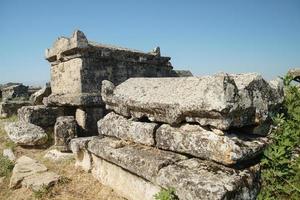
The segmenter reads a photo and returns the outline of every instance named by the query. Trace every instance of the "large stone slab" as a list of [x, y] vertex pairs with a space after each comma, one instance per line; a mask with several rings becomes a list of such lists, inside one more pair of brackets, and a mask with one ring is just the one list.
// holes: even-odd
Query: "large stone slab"
[[248, 200], [255, 199], [260, 187], [259, 180], [259, 167], [258, 165], [242, 170], [237, 170], [210, 162], [196, 159], [188, 159], [190, 160], [185, 160], [173, 165], [168, 165], [160, 170], [156, 182], [161, 186], [167, 188], [174, 188], [180, 200], [197, 200], [208, 199], [221, 200], [225, 199]]
[[239, 133], [235, 134], [232, 132], [223, 132], [224, 135], [218, 135], [212, 131], [203, 128], [197, 125], [184, 124], [178, 127], [173, 127], [167, 124], [163, 124], [157, 129], [156, 136], [157, 147], [162, 149], [188, 154], [203, 159], [216, 161], [225, 165], [231, 165], [247, 160], [254, 158], [262, 152], [268, 141], [267, 138], [240, 134]]
[[93, 163], [93, 167], [92, 172], [93, 176], [99, 180], [103, 184], [110, 187], [121, 196], [127, 199], [132, 200], [154, 200], [154, 195], [160, 191], [160, 187], [133, 174], [127, 171], [116, 165], [106, 161], [105, 160], [94, 155], [92, 155]]
[[9, 138], [15, 143], [19, 145], [30, 146], [42, 145], [46, 143], [48, 139], [48, 136], [42, 128], [33, 124], [22, 122], [13, 122], [9, 123], [5, 123], [4, 129], [6, 132]]
[[273, 111], [283, 100], [283, 94], [279, 94], [278, 91], [273, 88], [258, 74], [251, 73], [247, 74], [229, 75], [231, 74], [218, 74], [213, 76], [193, 77], [163, 78], [132, 78], [115, 87], [110, 81], [102, 81], [102, 96], [107, 108], [127, 117], [131, 116], [137, 118], [147, 117], [152, 121], [158, 121], [174, 125], [184, 121], [193, 122], [197, 122], [203, 126], [212, 126], [225, 131], [231, 127], [240, 127], [248, 125], [254, 125], [262, 123], [269, 117], [269, 113]]
[[105, 137], [101, 139], [95, 138], [88, 143], [88, 151], [95, 155], [122, 167], [127, 170], [148, 180], [154, 182], [159, 170], [167, 165], [175, 163], [178, 161], [186, 159], [186, 157], [181, 155], [170, 152], [160, 150], [153, 148], [140, 145], [131, 144], [127, 144], [123, 141], [112, 138]]
[[104, 118], [98, 121], [98, 130], [99, 134], [116, 137], [120, 139], [132, 141], [133, 142], [147, 145], [152, 146], [155, 144], [154, 135], [155, 131], [158, 127], [159, 125], [155, 123], [140, 122], [131, 120], [114, 113], [115, 112], [110, 112], [112, 113], [107, 114]]
[[55, 146], [61, 151], [67, 152], [65, 151], [70, 151], [69, 144], [71, 140], [77, 136], [77, 131], [78, 129], [76, 121], [74, 116], [62, 116], [57, 118], [54, 128], [54, 134]]
[[22, 187], [30, 188], [35, 191], [37, 191], [43, 188], [44, 187], [48, 187], [52, 186], [59, 181], [60, 177], [59, 175], [53, 172], [48, 171], [48, 169], [42, 164], [37, 161], [26, 156], [23, 156], [18, 159], [17, 160], [13, 170], [12, 175], [10, 181], [10, 188], [16, 189]]
[[62, 116], [64, 115], [64, 111], [63, 108], [59, 107], [47, 107], [43, 105], [38, 105], [36, 106], [25, 106], [19, 109], [18, 112], [18, 116], [19, 120], [27, 123], [31, 123], [42, 127], [49, 127], [54, 126], [54, 125], [56, 121], [57, 117]]
[[0, 117], [3, 118], [10, 117], [14, 115], [17, 115], [18, 111], [18, 109], [24, 106], [28, 106], [32, 104], [28, 101], [3, 101], [5, 102], [0, 102]]

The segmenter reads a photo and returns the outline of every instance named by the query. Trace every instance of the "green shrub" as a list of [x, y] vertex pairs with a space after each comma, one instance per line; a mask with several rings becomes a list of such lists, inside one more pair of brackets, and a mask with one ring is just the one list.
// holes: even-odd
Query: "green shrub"
[[44, 185], [43, 187], [42, 185], [42, 188], [36, 191], [33, 191], [33, 195], [35, 199], [42, 199], [46, 197], [51, 191], [51, 188]]
[[169, 188], [167, 189], [163, 189], [158, 193], [154, 195], [155, 200], [178, 200], [178, 198], [175, 194], [175, 189], [173, 188]]
[[276, 129], [272, 131], [270, 136], [272, 143], [265, 151], [261, 162], [262, 166], [262, 188], [258, 197], [258, 199], [300, 199], [300, 152], [295, 153], [295, 150], [300, 148], [300, 90], [298, 86], [292, 84], [292, 78], [287, 76], [284, 79], [285, 94], [282, 112], [277, 114], [273, 119]]
[[14, 166], [13, 162], [10, 161], [7, 157], [0, 155], [0, 177], [4, 177], [3, 176], [7, 177], [9, 175], [12, 170]]

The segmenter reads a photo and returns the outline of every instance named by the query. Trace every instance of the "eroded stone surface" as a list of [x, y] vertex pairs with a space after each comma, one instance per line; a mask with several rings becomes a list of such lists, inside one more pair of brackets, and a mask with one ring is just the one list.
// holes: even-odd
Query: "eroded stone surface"
[[80, 138], [75, 138], [71, 140], [70, 145], [71, 151], [72, 151], [74, 155], [76, 160], [75, 165], [75, 167], [80, 168], [87, 172], [90, 172], [92, 168], [92, 157], [91, 153], [87, 151], [87, 146], [89, 141], [90, 141], [95, 137], [82, 137]]
[[126, 169], [131, 172], [155, 183], [154, 177], [155, 178], [160, 169], [167, 165], [174, 163], [178, 161], [186, 159], [186, 157], [181, 155], [170, 152], [160, 150], [153, 148], [140, 145], [131, 144], [127, 144], [123, 141], [112, 138], [104, 137], [106, 138], [95, 138], [88, 143], [88, 151], [95, 155], [111, 162]]
[[121, 196], [131, 200], [154, 200], [154, 195], [160, 191], [160, 187], [137, 176], [125, 170], [118, 166], [108, 162], [100, 158], [93, 155], [92, 157], [93, 161], [93, 167], [92, 172], [93, 176], [99, 180], [103, 184], [110, 187]]
[[51, 172], [49, 172], [47, 168], [36, 160], [30, 158], [26, 156], [23, 156], [18, 159], [17, 160], [13, 170], [12, 175], [10, 181], [10, 188], [16, 189], [21, 187], [25, 187], [30, 188], [35, 191], [42, 189], [42, 187], [48, 187], [53, 185], [58, 182], [60, 176], [55, 173]]
[[4, 129], [8, 135], [9, 138], [15, 143], [21, 145], [29, 146], [42, 145], [46, 143], [48, 139], [48, 136], [42, 128], [33, 124], [22, 122], [13, 122], [9, 123], [5, 123]]
[[63, 108], [57, 107], [47, 107], [44, 105], [38, 105], [36, 106], [25, 106], [19, 109], [18, 112], [18, 116], [19, 120], [25, 122], [34, 124], [38, 126], [45, 127], [49, 127], [54, 126], [54, 125], [56, 121], [57, 117], [64, 115], [64, 113]]
[[273, 88], [258, 74], [249, 73], [245, 74], [232, 75], [226, 74], [218, 74], [213, 76], [193, 77], [163, 78], [131, 78], [116, 87], [111, 83], [103, 80], [102, 87], [102, 96], [107, 108], [127, 117], [132, 116], [136, 118], [148, 117], [152, 121], [157, 121], [172, 124], [178, 124], [184, 121], [193, 122], [197, 122], [203, 126], [213, 126], [224, 131], [232, 127], [239, 127], [260, 124], [268, 118], [269, 112], [272, 112], [282, 101], [284, 97]]
[[72, 139], [77, 136], [77, 129], [78, 129], [75, 117], [71, 116], [62, 116], [57, 118], [54, 128], [54, 134], [55, 146], [61, 150], [62, 151], [70, 151], [69, 144], [71, 140]]
[[37, 91], [30, 96], [30, 100], [33, 104], [34, 105], [43, 105], [43, 98], [48, 97], [51, 93], [51, 88], [49, 84], [48, 84], [41, 89]]
[[240, 170], [236, 170], [219, 165], [211, 162], [195, 159], [188, 159], [190, 160], [185, 160], [173, 165], [169, 165], [161, 169], [156, 180], [159, 185], [166, 188], [175, 188], [176, 193], [181, 200], [186, 200], [215, 199], [213, 200], [222, 199], [227, 199], [246, 200], [255, 199], [260, 187], [259, 182], [259, 166], [257, 165], [248, 169]]
[[7, 148], [9, 149], [4, 149], [3, 152], [3, 156], [8, 158], [10, 161], [15, 162], [16, 158], [11, 148]]
[[163, 149], [183, 153], [189, 154], [193, 156], [198, 157], [202, 159], [211, 160], [227, 165], [232, 165], [237, 163], [243, 161], [251, 159], [255, 157], [262, 152], [267, 143], [267, 138], [242, 135], [239, 133], [224, 133], [224, 135], [216, 135], [213, 131], [205, 129], [197, 125], [184, 124], [179, 127], [174, 127], [164, 124], [157, 129], [156, 136], [157, 147]]
[[51, 160], [55, 162], [59, 162], [73, 159], [74, 157], [74, 156], [72, 153], [68, 153], [59, 151], [57, 149], [53, 149], [49, 151], [45, 154], [44, 158]]
[[6, 100], [11, 100], [15, 99], [24, 100], [28, 100], [28, 86], [24, 86], [23, 84], [16, 84], [18, 85], [13, 85], [3, 88], [2, 89], [2, 98]]
[[147, 145], [152, 146], [155, 144], [154, 137], [154, 133], [157, 128], [159, 125], [155, 123], [139, 122], [127, 119], [126, 118], [114, 113], [115, 112], [111, 112], [98, 122], [98, 130], [99, 134], [116, 137], [120, 139], [132, 141], [136, 143], [139, 143]]
[[295, 81], [300, 82], [300, 68], [294, 68], [292, 69], [291, 69], [288, 71], [288, 75], [292, 77]]

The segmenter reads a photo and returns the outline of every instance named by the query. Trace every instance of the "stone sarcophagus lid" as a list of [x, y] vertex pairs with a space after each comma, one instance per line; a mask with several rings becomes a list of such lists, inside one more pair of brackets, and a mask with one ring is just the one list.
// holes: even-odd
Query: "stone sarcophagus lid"
[[71, 38], [61, 37], [54, 43], [52, 48], [46, 50], [46, 58], [51, 64], [51, 83], [52, 93], [47, 100], [47, 105], [66, 106], [87, 106], [89, 107], [102, 106], [103, 104], [101, 97], [101, 82], [104, 80], [109, 80], [116, 84], [120, 83], [131, 77], [165, 77], [176, 76], [172, 66], [169, 61], [170, 57], [161, 57], [159, 47], [149, 53], [118, 47], [100, 44], [88, 41], [83, 32], [76, 30]]

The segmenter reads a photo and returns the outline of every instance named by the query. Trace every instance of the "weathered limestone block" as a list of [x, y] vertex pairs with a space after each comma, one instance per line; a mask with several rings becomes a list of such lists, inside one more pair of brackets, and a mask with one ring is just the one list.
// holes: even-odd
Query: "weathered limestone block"
[[71, 140], [70, 145], [71, 150], [73, 153], [75, 157], [76, 162], [75, 163], [75, 167], [80, 168], [87, 172], [90, 172], [92, 168], [92, 158], [91, 153], [87, 151], [87, 147], [88, 143], [89, 142], [95, 137], [81, 137], [79, 138], [75, 138]]
[[179, 124], [184, 121], [193, 122], [197, 122], [203, 126], [212, 126], [225, 131], [231, 127], [242, 127], [248, 125], [257, 125], [263, 122], [269, 117], [268, 114], [274, 110], [283, 101], [283, 96], [274, 89], [258, 74], [251, 73], [247, 74], [230, 75], [228, 74], [218, 74], [213, 76], [193, 77], [161, 78], [132, 78], [115, 87], [110, 81], [103, 81], [102, 86], [102, 96], [107, 109], [111, 109], [124, 116], [138, 118], [147, 117], [152, 121], [158, 121], [174, 125]]
[[6, 100], [20, 99], [21, 100], [27, 100], [29, 96], [28, 95], [28, 86], [24, 86], [23, 84], [19, 84], [17, 85], [13, 85], [3, 88], [2, 89], [2, 98]]
[[114, 113], [115, 112], [111, 112], [98, 122], [98, 130], [99, 134], [116, 137], [120, 139], [132, 141], [136, 143], [144, 144], [147, 145], [152, 146], [155, 144], [154, 135], [155, 131], [158, 127], [159, 125], [155, 123], [140, 122], [134, 121], [131, 120]]
[[30, 100], [33, 104], [34, 105], [43, 105], [43, 98], [48, 97], [51, 93], [51, 88], [49, 84], [45, 84], [47, 85], [45, 86], [41, 89], [37, 91], [30, 96]]
[[48, 136], [42, 128], [33, 124], [22, 122], [12, 122], [10, 123], [6, 123], [4, 127], [4, 129], [8, 135], [9, 138], [15, 143], [21, 145], [27, 146], [31, 146], [42, 145], [46, 143], [48, 139]]
[[77, 123], [74, 116], [62, 116], [57, 118], [54, 128], [54, 135], [55, 145], [57, 149], [58, 147], [60, 151], [70, 151], [69, 144], [71, 140], [77, 136]]
[[292, 77], [293, 79], [294, 80], [298, 82], [300, 82], [300, 68], [293, 68], [295, 69], [291, 69], [288, 71], [288, 75]]
[[216, 135], [213, 131], [207, 130], [197, 125], [184, 124], [178, 127], [173, 127], [167, 124], [163, 124], [157, 129], [156, 136], [157, 147], [163, 149], [182, 153], [189, 154], [196, 157], [207, 160], [212, 160], [221, 163], [225, 165], [232, 165], [242, 161], [248, 160], [256, 157], [260, 153], [262, 152], [268, 141], [267, 138], [245, 135], [229, 133], [224, 133], [224, 135]]
[[260, 187], [259, 180], [259, 165], [254, 166], [243, 170], [237, 170], [210, 162], [196, 159], [188, 159], [190, 160], [185, 160], [173, 165], [169, 165], [161, 169], [156, 180], [159, 185], [166, 188], [173, 187], [180, 200], [194, 200], [211, 199], [218, 200], [225, 199], [248, 200], [255, 199]]
[[97, 123], [105, 114], [105, 109], [100, 107], [98, 108], [78, 108], [76, 111], [76, 115], [75, 113], [77, 123], [80, 129], [78, 135], [81, 136], [89, 136], [98, 135], [97, 132], [98, 132]]
[[58, 151], [57, 149], [51, 149], [53, 150], [49, 150], [44, 156], [44, 158], [45, 158], [52, 161], [56, 162], [67, 161], [65, 160], [70, 160], [74, 159], [74, 154], [65, 152]]
[[161, 57], [159, 48], [152, 52], [147, 53], [120, 47], [100, 44], [88, 41], [83, 32], [76, 30], [70, 38], [62, 37], [55, 41], [52, 48], [46, 50], [46, 59], [51, 63], [51, 83], [52, 93], [48, 99], [48, 104], [54, 106], [59, 106], [63, 105], [72, 106], [99, 106], [104, 105], [100, 93], [102, 80], [110, 80], [117, 84], [121, 83], [130, 77], [157, 77], [174, 76], [175, 74], [169, 61], [170, 57]]
[[47, 107], [43, 105], [39, 105], [35, 106], [25, 106], [19, 109], [18, 112], [18, 116], [19, 120], [24, 122], [31, 123], [44, 128], [54, 126], [54, 125], [56, 121], [57, 117], [62, 116], [64, 115], [64, 111], [63, 108], [59, 107]]
[[150, 181], [155, 183], [155, 179], [160, 169], [170, 164], [175, 163], [178, 161], [186, 159], [186, 157], [181, 155], [170, 152], [160, 150], [153, 148], [140, 145], [132, 144], [127, 144], [123, 141], [112, 138], [105, 137], [101, 139], [95, 138], [88, 143], [88, 151], [95, 155], [115, 164], [125, 169]]
[[16, 158], [14, 154], [12, 149], [10, 148], [6, 148], [8, 149], [4, 149], [3, 152], [3, 156], [8, 158], [10, 161], [15, 162]]
[[116, 165], [106, 161], [105, 160], [94, 155], [92, 155], [93, 163], [93, 167], [92, 172], [93, 176], [99, 180], [103, 184], [110, 187], [117, 193], [121, 196], [127, 199], [132, 200], [154, 200], [154, 195], [160, 191], [160, 187], [137, 176], [127, 171]]
[[12, 175], [10, 181], [10, 188], [16, 189], [22, 187], [22, 186], [37, 191], [41, 189], [45, 186], [47, 187], [52, 186], [58, 182], [60, 178], [60, 176], [53, 172], [49, 172], [47, 168], [42, 164], [37, 161], [26, 156], [23, 156], [18, 159], [17, 160], [13, 170]]
[[28, 106], [32, 104], [28, 101], [3, 101], [5, 102], [0, 102], [0, 117], [4, 118], [9, 117], [15, 115], [17, 115], [18, 111], [18, 109], [24, 106]]

